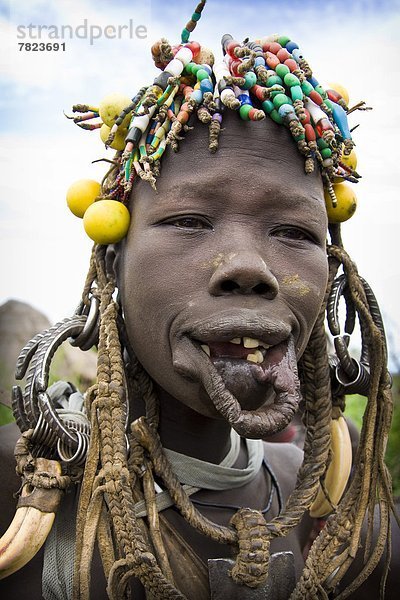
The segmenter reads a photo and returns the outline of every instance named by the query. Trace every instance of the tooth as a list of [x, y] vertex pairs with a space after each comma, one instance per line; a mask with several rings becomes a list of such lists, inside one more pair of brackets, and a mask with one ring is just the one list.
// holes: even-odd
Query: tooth
[[263, 362], [264, 358], [262, 353], [258, 350], [256, 350], [255, 353], [248, 354], [246, 358], [248, 361], [260, 364]]
[[259, 340], [248, 337], [244, 337], [243, 340], [243, 344], [245, 348], [257, 348], [260, 344]]
[[263, 348], [267, 349], [271, 348], [271, 345], [261, 342], [259, 342], [259, 345]]
[[241, 344], [241, 339], [239, 336], [238, 338], [234, 338], [229, 341], [229, 343], [236, 344], [238, 345]]
[[204, 344], [205, 345], [201, 345], [201, 349], [210, 357], [210, 350], [209, 346]]

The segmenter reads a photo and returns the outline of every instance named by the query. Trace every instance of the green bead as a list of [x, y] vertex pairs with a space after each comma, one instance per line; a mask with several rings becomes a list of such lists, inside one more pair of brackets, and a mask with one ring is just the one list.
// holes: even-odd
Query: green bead
[[254, 72], [250, 71], [246, 73], [244, 77], [245, 81], [245, 82], [242, 88], [247, 90], [251, 88], [255, 85], [257, 81], [257, 77]]
[[190, 34], [189, 30], [185, 28], [182, 30], [181, 37], [182, 42], [187, 42], [189, 40]]
[[317, 85], [315, 88], [316, 91], [320, 94], [323, 99], [327, 98], [327, 94], [325, 90], [323, 89], [321, 85]]
[[196, 22], [200, 20], [201, 16], [201, 14], [199, 13], [194, 12], [192, 15], [191, 19]]
[[297, 142], [305, 139], [305, 134], [303, 133], [299, 135], [294, 137], [294, 140]]
[[189, 63], [184, 67], [183, 74], [190, 75], [194, 72], [192, 70], [195, 63]]
[[282, 85], [283, 83], [283, 82], [282, 78], [276, 75], [268, 77], [266, 84], [268, 88], [274, 85]]
[[273, 99], [273, 103], [275, 108], [277, 109], [284, 104], [292, 104], [292, 102], [290, 98], [285, 94], [279, 93]]
[[283, 64], [278, 64], [275, 69], [276, 74], [280, 77], [283, 78], [284, 78], [285, 75], [290, 72], [290, 70], [288, 66]]
[[294, 86], [298, 86], [300, 85], [300, 81], [297, 76], [296, 76], [291, 73], [287, 73], [284, 77], [284, 82], [286, 86], [290, 87]]
[[270, 100], [267, 100], [263, 101], [261, 106], [265, 113], [270, 114], [274, 109], [274, 104]]
[[324, 98], [324, 102], [328, 108], [332, 110], [332, 101], [330, 99], [326, 98], [325, 100]]
[[301, 87], [305, 95], [309, 95], [314, 89], [312, 85], [312, 84], [305, 80], [301, 83]]
[[240, 116], [243, 120], [250, 120], [249, 113], [253, 107], [249, 104], [245, 104], [241, 106], [239, 110]]
[[292, 86], [290, 89], [291, 96], [293, 101], [300, 100], [304, 99], [303, 98], [303, 92], [300, 86], [299, 85], [297, 86]]
[[328, 149], [329, 147], [328, 145], [323, 138], [318, 138], [317, 140], [317, 144], [320, 150], [321, 149]]
[[204, 79], [209, 78], [209, 76], [208, 72], [204, 69], [200, 68], [196, 73], [197, 79], [198, 81], [202, 81]]
[[274, 121], [279, 124], [283, 124], [283, 121], [281, 117], [276, 109], [275, 109], [271, 111], [270, 116], [273, 120]]
[[289, 41], [291, 41], [289, 37], [284, 35], [278, 38], [278, 42], [284, 49], [286, 45]]
[[332, 150], [329, 148], [323, 148], [325, 149], [321, 149], [321, 155], [324, 159], [326, 158], [330, 158], [332, 155]]
[[201, 65], [199, 65], [195, 63], [189, 63], [192, 65], [191, 70], [191, 71], [193, 75], [197, 75], [197, 72], [200, 70], [204, 70], [205, 72], [205, 69], [202, 69]]

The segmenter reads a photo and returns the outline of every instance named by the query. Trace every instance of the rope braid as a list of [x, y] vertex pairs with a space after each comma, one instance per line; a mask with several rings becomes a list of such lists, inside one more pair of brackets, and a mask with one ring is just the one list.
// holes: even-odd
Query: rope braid
[[[100, 324], [97, 381], [87, 394], [87, 410], [91, 420], [91, 440], [82, 485], [78, 515], [73, 599], [89, 599], [91, 563], [96, 536], [108, 582], [107, 589], [110, 599], [128, 598], [130, 577], [137, 577], [154, 600], [185, 598], [175, 585], [160, 530], [161, 522], [155, 503], [154, 476], [161, 480], [184, 519], [199, 532], [220, 543], [232, 545], [237, 554], [232, 578], [253, 588], [264, 582], [268, 569], [270, 540], [287, 535], [299, 522], [315, 498], [329, 458], [332, 396], [324, 320], [329, 293], [340, 265], [348, 278], [350, 298], [358, 315], [371, 366], [371, 384], [358, 453], [355, 460], [355, 474], [348, 490], [311, 548], [303, 573], [291, 598], [328, 598], [347, 570], [358, 549], [364, 517], [368, 516], [365, 563], [358, 577], [337, 597], [348, 598], [373, 570], [386, 549], [384, 584], [390, 557], [389, 511], [394, 509], [390, 494], [391, 480], [383, 461], [392, 410], [385, 341], [373, 317], [358, 271], [342, 247], [339, 227], [331, 231], [332, 245], [328, 247], [329, 277], [324, 300], [300, 364], [306, 434], [303, 462], [298, 473], [296, 485], [282, 512], [268, 523], [256, 510], [240, 509], [226, 527], [213, 523], [198, 511], [176, 477], [162, 447], [158, 433], [159, 407], [153, 383], [129, 345], [118, 303], [114, 298], [115, 282], [105, 267], [105, 246], [95, 244], [82, 300], [88, 306], [90, 293], [100, 298]], [[322, 89], [296, 44], [288, 38], [275, 36], [241, 44], [228, 35], [222, 37], [224, 59], [216, 64], [212, 52], [189, 40], [206, 2], [201, 1], [183, 31], [181, 45], [171, 46], [165, 38], [152, 46], [152, 57], [161, 72], [151, 86], [143, 87], [118, 116], [105, 143], [111, 146], [119, 133], [124, 135], [123, 149], [118, 149], [103, 183], [100, 198], [114, 199], [128, 206], [134, 181], [139, 177], [155, 187], [164, 151], [169, 144], [177, 152], [191, 115], [209, 126], [209, 152], [217, 152], [224, 110], [236, 110], [243, 120], [260, 120], [267, 117], [288, 128], [305, 162], [305, 172], [311, 173], [317, 163], [333, 206], [337, 203], [332, 183], [337, 176], [356, 182], [359, 175], [351, 168], [341, 168], [340, 156], [349, 154], [353, 145], [345, 114], [364, 106], [364, 102], [349, 110], [341, 95]], [[76, 119], [78, 126], [96, 128], [83, 122], [101, 114], [96, 108], [76, 104], [74, 112], [90, 113]], [[129, 404], [143, 402], [146, 415], [133, 422], [126, 434]], [[373, 511], [378, 498], [380, 505], [380, 531], [376, 543], [372, 543]], [[148, 518], [136, 518], [134, 504], [144, 499]]]

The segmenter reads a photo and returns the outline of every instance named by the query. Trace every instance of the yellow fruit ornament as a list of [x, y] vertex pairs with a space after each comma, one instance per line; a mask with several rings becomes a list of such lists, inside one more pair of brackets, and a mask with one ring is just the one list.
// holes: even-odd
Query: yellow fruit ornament
[[335, 91], [340, 94], [347, 105], [349, 104], [349, 96], [348, 92], [346, 88], [340, 84], [336, 82], [332, 82], [334, 83], [330, 83], [327, 85], [327, 89], [331, 89]]
[[[99, 104], [99, 115], [102, 120], [107, 126], [112, 127], [122, 111], [131, 104], [131, 99], [127, 96], [118, 93], [114, 93], [106, 96]], [[121, 125], [121, 128], [128, 128], [131, 116], [127, 115]]]
[[99, 182], [89, 179], [82, 179], [76, 181], [68, 188], [66, 196], [67, 204], [72, 213], [77, 217], [82, 218], [88, 208], [100, 194], [101, 186]]
[[333, 185], [333, 189], [335, 193], [337, 201], [337, 205], [333, 206], [332, 200], [327, 190], [324, 191], [325, 202], [329, 223], [340, 223], [346, 221], [355, 213], [357, 205], [357, 198], [351, 186], [346, 183], [338, 183]]
[[[109, 146], [110, 147], [116, 150], [122, 151], [125, 147], [125, 138], [127, 134], [128, 129], [118, 129], [113, 141]], [[111, 129], [107, 124], [103, 124], [100, 129], [100, 137], [104, 144], [107, 140], [110, 134]]]
[[126, 234], [128, 230], [130, 222], [130, 215], [128, 209], [119, 201], [104, 199], [96, 202], [89, 207], [85, 213], [83, 222], [86, 233], [96, 244], [109, 244], [116, 243], [122, 239]]

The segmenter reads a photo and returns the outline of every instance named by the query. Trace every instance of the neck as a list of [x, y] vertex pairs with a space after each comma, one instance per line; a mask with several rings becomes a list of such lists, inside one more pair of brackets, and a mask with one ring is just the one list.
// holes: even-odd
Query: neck
[[229, 451], [230, 447], [230, 426], [223, 420], [209, 418], [199, 414], [175, 399], [163, 390], [159, 389], [157, 391], [160, 402], [160, 414], [159, 433], [163, 446], [171, 450], [208, 462], [219, 464]]

